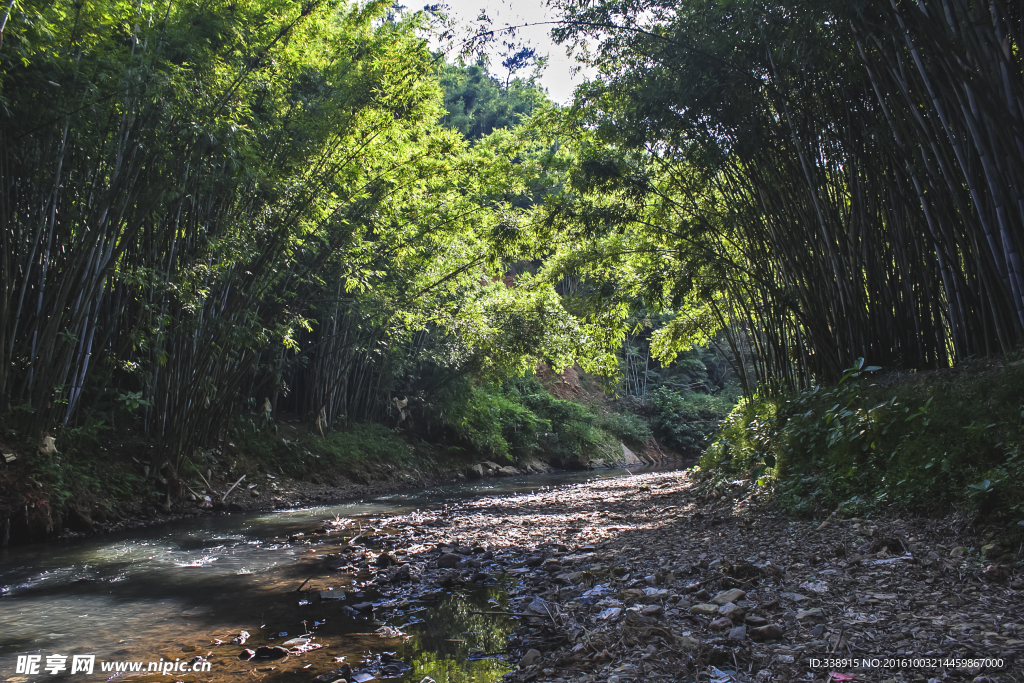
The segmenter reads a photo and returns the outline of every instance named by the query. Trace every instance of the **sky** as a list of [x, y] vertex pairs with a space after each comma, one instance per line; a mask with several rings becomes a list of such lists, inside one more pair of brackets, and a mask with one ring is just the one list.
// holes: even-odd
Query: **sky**
[[[566, 46], [555, 45], [549, 35], [554, 25], [549, 25], [529, 26], [517, 30], [515, 39], [537, 50], [538, 56], [548, 56], [548, 62], [539, 80], [542, 87], [546, 88], [551, 99], [561, 104], [571, 102], [574, 86], [583, 81], [593, 71], [579, 70], [579, 65], [570, 57], [566, 56]], [[558, 19], [554, 11], [546, 6], [545, 0], [444, 0], [449, 14], [459, 25], [467, 28], [478, 25], [477, 18], [483, 10], [492, 21], [494, 28], [551, 21]], [[504, 76], [501, 59], [493, 50], [491, 56], [491, 73], [497, 77]], [[417, 9], [416, 3], [408, 2], [409, 9]], [[468, 30], [463, 35], [472, 35]]]

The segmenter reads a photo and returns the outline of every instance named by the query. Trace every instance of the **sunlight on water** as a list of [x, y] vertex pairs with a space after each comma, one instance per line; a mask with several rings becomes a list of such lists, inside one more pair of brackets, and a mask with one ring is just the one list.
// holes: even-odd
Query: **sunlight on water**
[[[280, 673], [310, 665], [309, 673], [333, 669], [336, 656], [357, 662], [364, 651], [396, 650], [413, 668], [414, 681], [428, 675], [441, 683], [498, 681], [509, 666], [500, 657], [512, 627], [507, 618], [473, 614], [508, 599], [501, 586], [462, 595], [446, 596], [435, 604], [391, 612], [392, 621], [377, 622], [365, 617], [346, 617], [331, 602], [300, 600], [294, 590], [311, 576], [319, 577], [305, 588], [310, 597], [340, 584], [317, 563], [326, 548], [286, 544], [287, 535], [308, 532], [322, 520], [397, 513], [470, 497], [532, 491], [538, 488], [624, 475], [623, 469], [563, 475], [541, 475], [437, 487], [413, 493], [301, 510], [206, 517], [133, 532], [0, 551], [0, 682], [14, 676], [17, 653], [95, 654], [98, 659], [170, 660], [206, 656], [217, 665], [212, 675], [181, 680], [251, 680], [252, 666], [240, 667], [236, 656], [241, 646], [215, 645], [245, 630], [253, 634], [249, 646], [277, 644], [278, 633], [301, 634], [310, 628], [325, 646], [275, 670]], [[385, 623], [403, 628], [413, 637], [405, 643], [367, 634]]]

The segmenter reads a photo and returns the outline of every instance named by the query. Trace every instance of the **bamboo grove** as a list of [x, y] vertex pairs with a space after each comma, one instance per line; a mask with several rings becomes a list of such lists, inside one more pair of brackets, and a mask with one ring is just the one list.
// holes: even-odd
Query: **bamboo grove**
[[[242, 0], [194, 4], [109, 0], [49, 3], [28, 0], [10, 6], [3, 33], [0, 138], [0, 409], [6, 427], [34, 440], [44, 433], [105, 427], [127, 408], [154, 449], [154, 467], [177, 465], [219, 433], [233, 416], [261, 416], [285, 409], [326, 429], [356, 420], [396, 419], [392, 398], [488, 364], [478, 359], [500, 357], [513, 366], [529, 366], [531, 354], [565, 345], [575, 323], [559, 333], [537, 319], [566, 318], [555, 299], [503, 284], [507, 261], [522, 257], [515, 248], [491, 249], [489, 234], [515, 230], [519, 211], [511, 204], [526, 187], [514, 160], [521, 151], [512, 136], [498, 134], [471, 147], [458, 132], [443, 127], [436, 58], [419, 35], [427, 18], [421, 14], [394, 16], [389, 2]], [[500, 332], [517, 326], [533, 335], [525, 341]]]
[[946, 367], [957, 360], [1004, 352], [1021, 344], [1024, 326], [1021, 248], [1024, 237], [1024, 75], [1021, 60], [1022, 8], [1007, 2], [960, 0], [825, 2], [559, 2], [565, 17], [560, 39], [598, 41], [591, 61], [602, 77], [579, 91], [575, 127], [586, 126], [572, 191], [549, 203], [548, 225], [606, 241], [589, 266], [570, 256], [557, 267], [563, 270], [613, 268], [633, 291], [682, 313], [659, 340], [664, 355], [724, 329], [736, 358], [748, 357], [749, 386], [758, 377], [766, 386], [795, 387], [837, 378], [860, 357], [875, 365], [908, 369]]

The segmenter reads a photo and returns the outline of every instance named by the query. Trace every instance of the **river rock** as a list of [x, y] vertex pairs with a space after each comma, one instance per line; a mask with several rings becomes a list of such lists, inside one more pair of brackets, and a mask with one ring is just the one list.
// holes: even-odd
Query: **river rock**
[[341, 680], [349, 680], [352, 675], [351, 667], [347, 664], [343, 664], [342, 668], [336, 669], [331, 671], [317, 676], [313, 679], [313, 683], [337, 683]]
[[512, 466], [505, 466], [499, 468], [496, 473], [499, 476], [514, 476], [522, 474], [518, 469]]
[[373, 611], [374, 607], [373, 602], [364, 602], [353, 605], [353, 609], [359, 612], [368, 612]]
[[474, 464], [467, 468], [465, 475], [470, 479], [480, 479], [484, 476], [485, 472], [483, 466], [480, 464]]
[[441, 569], [447, 569], [456, 568], [462, 560], [461, 556], [454, 553], [445, 553], [438, 558], [437, 563], [437, 567]]
[[287, 657], [289, 653], [287, 649], [279, 646], [261, 646], [256, 648], [253, 659], [278, 659]]
[[779, 626], [775, 624], [769, 624], [764, 626], [752, 629], [749, 634], [751, 640], [758, 642], [763, 642], [771, 640], [780, 640], [783, 636], [783, 629]]
[[767, 619], [763, 617], [759, 616], [751, 615], [747, 615], [744, 620], [747, 625], [753, 628], [763, 627], [769, 623]]
[[810, 609], [802, 609], [797, 611], [796, 618], [797, 621], [804, 624], [824, 621], [825, 617], [823, 611], [819, 608], [814, 608]]
[[711, 599], [712, 602], [718, 605], [725, 605], [728, 603], [734, 603], [744, 598], [746, 594], [743, 590], [735, 588], [720, 592]]
[[375, 561], [376, 566], [382, 568], [387, 568], [394, 565], [398, 565], [399, 561], [396, 556], [390, 553], [382, 553]]
[[718, 612], [720, 615], [734, 621], [738, 621], [742, 619], [745, 614], [744, 610], [733, 603], [729, 602], [719, 607]]
[[530, 649], [521, 657], [519, 664], [522, 669], [530, 666], [536, 662], [541, 657], [541, 653], [535, 649]]
[[693, 605], [690, 609], [690, 613], [699, 616], [713, 616], [718, 614], [719, 606], [717, 605], [706, 603]]
[[730, 629], [734, 626], [731, 620], [725, 617], [721, 617], [714, 620], [709, 624], [709, 628], [714, 631], [720, 631]]
[[661, 616], [664, 612], [664, 608], [660, 605], [647, 605], [642, 608], [641, 613], [644, 616]]
[[730, 629], [728, 636], [730, 639], [737, 640], [743, 640], [746, 635], [746, 627], [742, 625], [736, 626]]

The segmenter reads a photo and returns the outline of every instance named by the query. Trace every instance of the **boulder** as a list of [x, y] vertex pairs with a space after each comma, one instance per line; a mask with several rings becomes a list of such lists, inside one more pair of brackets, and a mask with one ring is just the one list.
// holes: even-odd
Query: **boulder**
[[624, 463], [627, 466], [637, 465], [638, 466], [644, 464], [636, 454], [627, 447], [624, 443], [620, 443], [623, 455]]
[[465, 473], [468, 479], [480, 479], [484, 476], [485, 472], [483, 467], [480, 463], [469, 466]]

